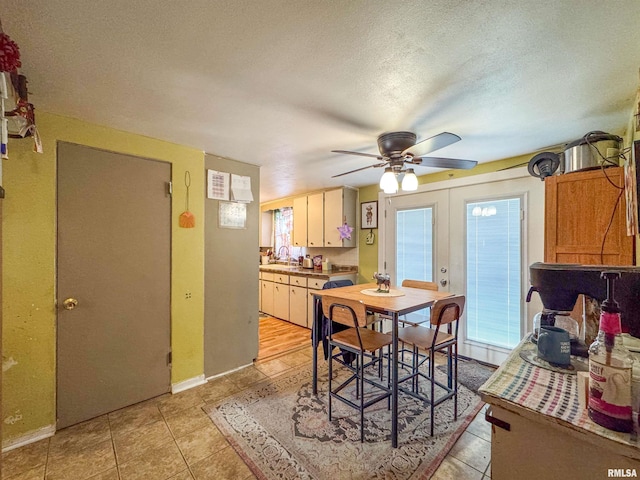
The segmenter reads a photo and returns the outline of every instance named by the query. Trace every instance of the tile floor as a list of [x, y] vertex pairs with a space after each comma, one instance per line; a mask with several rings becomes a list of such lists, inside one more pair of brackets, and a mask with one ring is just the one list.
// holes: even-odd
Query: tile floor
[[[6, 480], [240, 480], [256, 478], [202, 410], [201, 406], [237, 392], [254, 383], [279, 374], [297, 366], [310, 363], [311, 347], [262, 362], [225, 376], [214, 379], [206, 384], [174, 395], [167, 394], [59, 431], [52, 437], [7, 452], [2, 455], [2, 478]], [[437, 479], [478, 480], [490, 478], [490, 426], [483, 418], [482, 410], [460, 438], [432, 478]]]

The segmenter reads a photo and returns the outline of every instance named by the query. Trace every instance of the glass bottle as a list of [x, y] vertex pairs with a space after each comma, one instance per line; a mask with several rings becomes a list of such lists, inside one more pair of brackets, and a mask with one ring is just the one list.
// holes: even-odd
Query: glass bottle
[[596, 423], [609, 429], [621, 432], [631, 432], [633, 428], [631, 393], [631, 383], [633, 358], [623, 343], [621, 333], [620, 310], [614, 298], [614, 280], [621, 275], [617, 272], [603, 272], [601, 276], [607, 280], [607, 299], [603, 302], [598, 335], [589, 348], [589, 386], [588, 415]]

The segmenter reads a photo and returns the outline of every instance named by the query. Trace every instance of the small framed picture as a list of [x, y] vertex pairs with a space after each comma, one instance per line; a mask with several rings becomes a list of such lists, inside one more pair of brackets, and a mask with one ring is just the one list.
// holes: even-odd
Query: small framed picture
[[361, 229], [378, 229], [378, 201], [371, 201], [369, 202], [361, 202]]

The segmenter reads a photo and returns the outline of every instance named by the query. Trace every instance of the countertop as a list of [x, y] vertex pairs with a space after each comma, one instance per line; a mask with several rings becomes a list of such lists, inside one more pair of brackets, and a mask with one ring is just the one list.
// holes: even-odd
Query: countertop
[[535, 366], [521, 358], [520, 351], [529, 348], [529, 340], [527, 336], [512, 352], [508, 358], [479, 390], [482, 399], [489, 404], [496, 405], [530, 420], [554, 428], [558, 428], [570, 435], [577, 435], [582, 439], [600, 446], [607, 446], [633, 459], [640, 460], [640, 451], [635, 435], [609, 430], [596, 424], [588, 417], [587, 410], [580, 407], [577, 389], [577, 376], [573, 374], [555, 372]]
[[271, 264], [265, 265], [260, 264], [259, 269], [261, 272], [284, 273], [291, 275], [319, 278], [325, 278], [329, 279], [333, 277], [345, 275], [356, 274], [358, 273], [358, 268], [354, 266], [332, 266], [331, 271], [317, 271], [313, 269], [306, 269], [296, 265]]

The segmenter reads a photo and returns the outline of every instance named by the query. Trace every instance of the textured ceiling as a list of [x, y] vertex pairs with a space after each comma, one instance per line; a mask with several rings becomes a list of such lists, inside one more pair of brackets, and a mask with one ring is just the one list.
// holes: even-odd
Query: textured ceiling
[[[524, 154], [577, 139], [593, 129], [622, 134], [629, 120], [639, 82], [640, 50], [640, 1], [565, 0], [543, 1], [472, 0], [402, 1], [356, 0], [275, 1], [267, 0], [118, 1], [2, 0], [0, 11], [3, 29], [20, 45], [24, 74], [29, 78], [30, 98], [36, 108], [200, 149], [209, 153], [261, 165], [261, 201], [341, 184], [359, 186], [377, 183], [382, 171], [371, 169], [334, 179], [330, 176], [376, 162], [366, 158], [331, 153], [332, 148], [377, 153], [376, 135], [389, 130], [416, 131], [418, 141], [446, 130], [461, 135], [462, 141], [436, 152], [438, 156], [470, 159], [484, 162]], [[418, 175], [438, 170], [418, 167]]]

